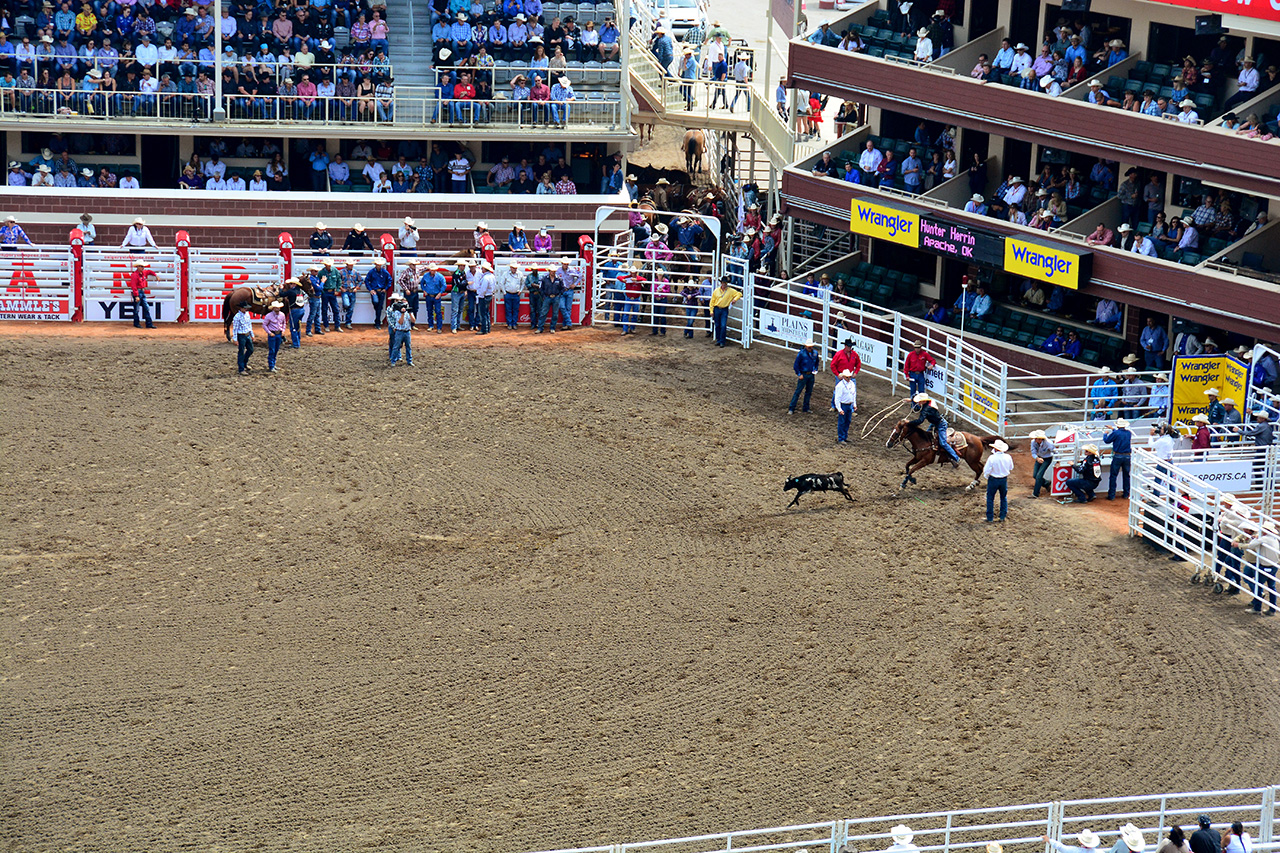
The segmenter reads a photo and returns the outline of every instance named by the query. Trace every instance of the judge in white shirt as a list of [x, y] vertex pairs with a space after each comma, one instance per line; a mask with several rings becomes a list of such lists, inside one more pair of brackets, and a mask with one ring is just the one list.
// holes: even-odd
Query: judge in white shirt
[[859, 158], [859, 168], [862, 173], [863, 184], [874, 187], [878, 185], [876, 176], [878, 168], [884, 158], [871, 140], [867, 140], [865, 147]]
[[227, 182], [222, 178], [218, 176], [212, 176], [207, 179], [205, 187], [206, 190], [215, 191], [222, 191], [227, 189]]
[[127, 231], [120, 248], [126, 248], [136, 252], [141, 252], [148, 246], [159, 249], [149, 229], [142, 218], [136, 218]]
[[1014, 467], [1013, 459], [1007, 452], [1009, 447], [1004, 441], [997, 439], [992, 444], [993, 451], [984, 466], [983, 474], [987, 479], [987, 506], [986, 521], [991, 524], [994, 520], [994, 499], [996, 494], [1000, 494], [1000, 505], [999, 522], [1005, 521], [1008, 507], [1007, 495], [1008, 487], [1008, 478]]

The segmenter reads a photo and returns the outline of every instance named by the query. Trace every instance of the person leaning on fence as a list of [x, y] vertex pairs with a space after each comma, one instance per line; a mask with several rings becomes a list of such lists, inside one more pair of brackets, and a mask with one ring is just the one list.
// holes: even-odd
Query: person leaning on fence
[[[807, 340], [799, 351], [793, 364], [793, 371], [797, 378], [795, 388], [788, 409], [788, 415], [794, 415], [797, 403], [803, 390], [804, 395], [802, 412], [810, 413], [810, 403], [816, 377], [820, 364], [821, 358], [815, 350], [816, 343], [812, 340]], [[691, 337], [691, 332], [685, 335]]]
[[893, 843], [886, 849], [886, 853], [918, 853], [919, 848], [913, 844], [914, 832], [904, 824], [899, 824], [890, 830]]
[[[1243, 573], [1252, 597], [1250, 608], [1253, 612], [1272, 617], [1276, 612], [1276, 579], [1280, 572], [1280, 536], [1274, 525], [1268, 521], [1263, 528], [1252, 522], [1245, 522], [1233, 543], [1242, 553]], [[1251, 848], [1241, 839], [1246, 851]]]
[[1047, 438], [1044, 430], [1034, 430], [1029, 434], [1032, 440], [1031, 451], [1034, 463], [1033, 474], [1033, 487], [1032, 498], [1038, 498], [1041, 491], [1046, 473], [1051, 471], [1054, 453], [1054, 446]]
[[1114, 428], [1103, 436], [1103, 442], [1112, 446], [1112, 453], [1110, 465], [1109, 484], [1107, 500], [1115, 500], [1117, 479], [1123, 473], [1123, 498], [1128, 499], [1130, 490], [1131, 452], [1132, 436], [1126, 420], [1121, 419], [1115, 422]]
[[1101, 464], [1098, 448], [1090, 443], [1082, 448], [1084, 456], [1081, 462], [1073, 467], [1078, 476], [1068, 480], [1066, 486], [1073, 493], [1075, 503], [1087, 503], [1095, 500], [1095, 493], [1101, 481]]
[[1142, 832], [1131, 822], [1120, 827], [1120, 836], [1108, 853], [1142, 853], [1146, 846]]
[[248, 303], [242, 303], [233, 319], [231, 331], [237, 342], [237, 366], [239, 375], [243, 375], [250, 371], [248, 361], [254, 350], [253, 340], [254, 336], [251, 317]]
[[1042, 840], [1050, 846], [1054, 853], [1096, 853], [1101, 842], [1099, 836], [1089, 828], [1079, 833], [1077, 837], [1078, 845], [1072, 846], [1056, 840], [1051, 839], [1047, 836], [1042, 836]]
[[933, 356], [923, 349], [924, 343], [918, 340], [912, 343], [912, 351], [908, 353], [904, 362], [903, 372], [909, 383], [908, 398], [914, 399], [918, 395], [925, 392], [927, 386], [926, 371], [936, 366], [936, 361]]

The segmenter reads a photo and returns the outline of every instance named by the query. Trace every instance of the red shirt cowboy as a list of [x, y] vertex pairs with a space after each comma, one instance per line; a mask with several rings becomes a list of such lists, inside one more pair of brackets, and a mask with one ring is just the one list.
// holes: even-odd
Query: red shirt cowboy
[[845, 370], [850, 370], [855, 379], [862, 368], [861, 359], [853, 348], [853, 338], [847, 338], [844, 342], [844, 348], [840, 350], [832, 357], [830, 365], [831, 372], [837, 377]]
[[139, 260], [134, 263], [134, 268], [130, 275], [129, 285], [132, 297], [136, 301], [147, 292], [147, 277], [157, 277], [158, 273], [149, 268], [151, 262], [143, 260]]
[[475, 238], [476, 246], [480, 251], [484, 259], [493, 265], [495, 253], [497, 248], [496, 242], [489, 232], [485, 222], [480, 222], [477, 226]]
[[912, 373], [921, 373], [935, 366], [937, 360], [923, 349], [923, 344], [917, 343], [913, 345], [913, 349], [906, 357], [903, 369], [904, 374], [909, 380]]

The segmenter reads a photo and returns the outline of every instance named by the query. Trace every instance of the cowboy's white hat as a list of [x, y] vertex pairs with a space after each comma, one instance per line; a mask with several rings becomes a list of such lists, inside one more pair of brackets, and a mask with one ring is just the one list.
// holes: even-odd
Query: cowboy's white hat
[[1221, 400], [1222, 405], [1227, 406], [1236, 406], [1236, 401], [1232, 398], [1228, 397]]
[[324, 230], [326, 226], [322, 221], [317, 221], [315, 224], [315, 230]]
[[144, 259], [139, 259], [134, 262], [134, 266], [149, 266], [150, 262]]
[[86, 168], [81, 169], [81, 174], [85, 177], [92, 177], [93, 173], [92, 170], [86, 167]]
[[1033, 430], [1029, 435], [1030, 438], [1046, 440], [1046, 435], [1043, 430]]
[[1126, 233], [1132, 230], [1132, 227], [1128, 223], [1124, 223], [1120, 225], [1118, 230], [1122, 233]]
[[384, 257], [379, 256], [374, 258], [375, 265], [386, 265], [387, 261]]
[[480, 230], [487, 230], [488, 226], [486, 221], [478, 221], [476, 227]]
[[517, 268], [518, 264], [517, 261], [513, 260], [509, 262], [509, 267], [515, 269], [513, 268]]
[[1136, 375], [1138, 372], [1136, 368], [1132, 367], [1129, 367], [1125, 369], [1124, 373], [1128, 375]]
[[1126, 428], [1129, 426], [1129, 422], [1124, 419], [1119, 419], [1115, 422], [1116, 428]]
[[1010, 179], [1010, 184], [1019, 184], [1023, 183], [1022, 178], [1015, 176]]
[[665, 223], [660, 223], [655, 226], [655, 232], [662, 234], [666, 234], [669, 232], [669, 228]]
[[929, 33], [929, 29], [926, 27], [922, 27], [918, 29], [917, 34], [920, 37], [926, 37]]
[[802, 343], [802, 347], [806, 348], [816, 346], [815, 341], [811, 338]]
[[1165, 382], [1169, 381], [1168, 374], [1164, 373], [1159, 373], [1155, 375], [1154, 380], [1161, 382]]
[[1186, 98], [1178, 104], [1180, 108], [1192, 107], [1196, 107], [1195, 101], [1189, 98]]
[[1087, 444], [1082, 447], [1082, 451], [1088, 452], [1092, 452], [1096, 455], [1099, 451], [1097, 446], [1093, 444]]
[[348, 258], [344, 260], [344, 264], [351, 266], [355, 265], [356, 262], [354, 258]]
[[1125, 845], [1133, 853], [1140, 853], [1146, 847], [1142, 832], [1135, 826], [1131, 823], [1120, 827], [1120, 835]]
[[413, 218], [407, 215], [404, 219], [404, 224], [412, 227], [415, 223]]
[[480, 265], [483, 270], [489, 271], [493, 271], [493, 266], [487, 261], [482, 261]]
[[321, 262], [322, 266], [328, 267], [333, 265], [333, 259], [329, 257], [325, 257]]
[[137, 225], [145, 225], [145, 221], [140, 217], [138, 217], [133, 220], [132, 224]]
[[353, 230], [357, 232], [363, 232], [365, 229], [362, 224], [357, 222], [353, 226]]
[[308, 267], [308, 270], [312, 272], [316, 272], [320, 271], [321, 267], [319, 264], [313, 264]]
[[918, 403], [932, 402], [932, 398], [927, 394], [922, 392], [923, 393], [919, 393], [912, 398], [913, 402]]
[[[1004, 452], [1008, 450], [1008, 444], [1001, 440], [996, 440], [991, 444], [997, 451]], [[989, 843], [987, 850], [991, 853], [1002, 853], [1002, 848], [996, 843], [996, 850], [992, 851], [992, 847]]]
[[1079, 833], [1077, 838], [1081, 847], [1092, 849], [1098, 847], [1100, 843], [1100, 839], [1098, 835], [1090, 829], [1086, 829]]
[[1192, 422], [1208, 422], [1208, 416], [1204, 413], [1198, 413], [1192, 417]]
[[276, 309], [283, 308], [283, 303], [277, 300], [270, 303], [269, 307], [272, 309]]
[[[850, 378], [854, 375], [851, 370], [846, 369], [842, 371], [839, 375], [840, 379]], [[807, 343], [806, 346], [812, 345], [811, 341], [808, 345]]]
[[978, 203], [984, 203], [984, 197], [980, 194], [975, 193], [971, 197], [971, 201]]
[[910, 844], [914, 836], [911, 829], [905, 825], [899, 824], [891, 829], [891, 835], [894, 841], [901, 844]]
[[1124, 364], [1132, 364], [1138, 361], [1138, 355], [1131, 353], [1122, 358]]
[[1219, 396], [1219, 391], [1215, 388], [1208, 388], [1203, 391], [1204, 395]]
[[1088, 82], [1088, 87], [1092, 88], [1093, 87], [1100, 87], [1103, 85], [1099, 80], [1095, 79]]

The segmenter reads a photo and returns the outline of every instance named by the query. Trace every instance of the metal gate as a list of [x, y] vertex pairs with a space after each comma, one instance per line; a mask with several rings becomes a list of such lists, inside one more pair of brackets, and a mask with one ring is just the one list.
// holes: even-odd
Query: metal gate
[[[640, 213], [643, 222], [632, 229], [629, 221], [634, 209], [621, 206], [597, 207], [593, 240], [596, 251], [592, 286], [598, 326], [608, 321], [619, 328], [635, 327], [663, 333], [674, 331], [709, 334], [711, 324], [710, 291], [725, 270], [721, 246], [722, 233], [720, 220], [702, 215], [647, 210]], [[716, 249], [707, 251], [674, 247], [679, 220], [693, 218], [714, 238]], [[729, 339], [746, 346], [741, 321], [743, 304], [740, 300], [731, 311]], [[667, 229], [667, 248], [657, 248], [637, 239], [662, 225]], [[698, 288], [697, 303], [692, 305], [681, 293], [688, 285]], [[639, 276], [640, 288], [626, 289], [627, 276]], [[606, 241], [601, 243], [601, 228], [611, 221], [614, 227], [606, 229]]]
[[84, 319], [90, 321], [132, 321], [136, 319], [129, 287], [130, 276], [137, 260], [148, 260], [157, 276], [148, 279], [147, 291], [152, 319], [157, 322], [172, 322], [178, 320], [181, 308], [181, 301], [178, 254], [172, 251], [153, 251], [137, 253], [86, 247], [84, 251]]
[[0, 279], [4, 286], [0, 294], [0, 320], [69, 320], [74, 310], [72, 256], [67, 247], [49, 246], [37, 246], [17, 250], [9, 249], [0, 252]]
[[277, 250], [231, 252], [214, 249], [192, 248], [189, 252], [188, 284], [190, 320], [202, 322], [222, 321], [223, 300], [236, 287], [262, 287], [280, 285], [284, 282], [285, 263]]

